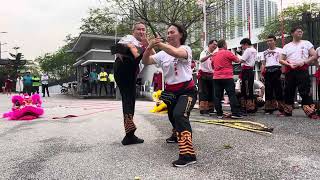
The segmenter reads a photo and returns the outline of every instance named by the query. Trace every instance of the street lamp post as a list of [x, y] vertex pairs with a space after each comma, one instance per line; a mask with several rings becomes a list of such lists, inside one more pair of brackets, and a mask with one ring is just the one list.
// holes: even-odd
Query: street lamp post
[[2, 53], [1, 49], [2, 51], [1, 46], [6, 44], [8, 43], [4, 43], [2, 44], [0, 40], [0, 61], [1, 59], [1, 51]]
[[0, 59], [1, 61], [1, 57], [2, 53], [1, 55], [2, 48], [1, 47], [2, 45], [0, 40]]
[[[1, 46], [6, 44], [8, 43], [3, 43], [2, 45], [0, 40], [0, 61], [1, 59]], [[0, 32], [0, 34], [4, 34], [9, 32]]]

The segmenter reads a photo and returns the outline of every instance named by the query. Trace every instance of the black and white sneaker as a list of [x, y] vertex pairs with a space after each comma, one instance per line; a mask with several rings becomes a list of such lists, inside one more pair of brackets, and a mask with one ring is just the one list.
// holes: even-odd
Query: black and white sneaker
[[223, 119], [223, 115], [217, 115], [218, 120], [219, 119]]
[[194, 156], [195, 157], [185, 158], [180, 158], [179, 156], [179, 159], [173, 162], [172, 163], [174, 167], [178, 167], [180, 168], [185, 167], [189, 165], [195, 164], [197, 161], [196, 162], [196, 157]]
[[214, 111], [210, 112], [209, 113], [210, 116], [213, 116], [217, 113]]
[[176, 136], [173, 135], [165, 140], [167, 141], [165, 142], [170, 143], [178, 143], [178, 140]]
[[269, 115], [273, 114], [274, 111], [270, 110], [266, 110], [265, 113], [265, 115]]
[[239, 114], [232, 114], [231, 117], [233, 119], [242, 119], [243, 117]]

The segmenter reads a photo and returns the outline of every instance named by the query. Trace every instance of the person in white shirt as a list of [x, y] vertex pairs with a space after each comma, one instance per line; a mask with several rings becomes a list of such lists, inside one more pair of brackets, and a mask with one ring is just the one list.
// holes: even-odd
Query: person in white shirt
[[213, 71], [211, 58], [214, 53], [218, 51], [217, 44], [217, 40], [210, 40], [206, 49], [201, 52], [199, 60], [200, 62], [200, 66], [198, 71], [199, 89], [199, 104], [200, 114], [209, 114], [209, 113], [214, 111], [213, 96]]
[[251, 40], [247, 38], [243, 38], [240, 42], [242, 50], [244, 51], [241, 58], [241, 63], [242, 69], [240, 78], [241, 78], [243, 83], [241, 85], [241, 101], [240, 99], [241, 109], [244, 116], [247, 113], [251, 113], [255, 112], [254, 91], [253, 93], [254, 75], [254, 67], [257, 55], [257, 50], [254, 48], [252, 46]]
[[47, 90], [47, 96], [50, 97], [49, 92], [48, 85], [49, 81], [49, 77], [48, 77], [47, 73], [43, 73], [41, 77], [41, 82], [43, 97], [45, 97], [45, 93]]
[[[253, 84], [254, 93], [254, 97], [255, 107], [254, 111], [255, 111], [259, 110], [257, 109], [264, 106], [265, 104], [264, 98], [265, 92], [265, 86], [262, 82], [258, 80], [254, 80], [254, 86]], [[241, 99], [241, 83], [242, 85], [241, 79], [238, 79], [235, 83], [235, 91], [238, 99]]]
[[277, 47], [276, 46], [276, 37], [273, 35], [269, 35], [267, 39], [267, 44], [269, 48], [263, 52], [261, 70], [262, 74], [265, 74], [265, 94], [266, 92], [265, 101], [265, 113], [267, 114], [271, 114], [277, 109], [280, 111], [280, 115], [283, 115], [283, 109], [284, 105], [283, 98], [283, 93], [281, 79], [280, 79], [282, 72], [281, 70], [280, 57], [282, 53], [282, 49]]
[[[137, 76], [139, 72], [139, 64], [141, 60], [144, 49], [147, 45], [146, 34], [146, 25], [142, 22], [136, 22], [133, 26], [132, 35], [128, 35], [121, 38], [119, 42], [114, 47], [116, 55], [116, 60], [114, 64], [114, 78], [118, 87], [119, 87], [121, 95], [123, 111], [125, 132], [126, 134], [122, 141], [123, 145], [137, 144], [145, 142], [144, 140], [139, 138], [134, 134], [137, 129], [133, 120], [135, 107], [136, 93], [136, 84]], [[99, 80], [101, 81], [102, 76]]]
[[[187, 37], [187, 32], [181, 25], [175, 24], [171, 24], [167, 31], [167, 43], [163, 43], [161, 38], [159, 37], [150, 41], [149, 45], [143, 56], [143, 62], [145, 65], [158, 64], [162, 69], [164, 74], [165, 88], [161, 95], [161, 99], [165, 102], [168, 107], [168, 116], [173, 128], [173, 134], [167, 140], [166, 138], [167, 143], [179, 143], [179, 159], [173, 162], [173, 166], [178, 167], [184, 167], [188, 165], [196, 163], [196, 156], [192, 141], [192, 131], [189, 119], [190, 113], [196, 103], [197, 95], [194, 81], [193, 81], [191, 64], [192, 60], [192, 49], [188, 46], [184, 45]], [[155, 47], [159, 48], [161, 51], [154, 55], [150, 55]]]
[[19, 74], [16, 81], [16, 92], [20, 94], [19, 95], [22, 93], [23, 93], [23, 77]]
[[282, 53], [280, 63], [286, 66], [286, 70], [285, 81], [286, 87], [285, 85], [284, 96], [285, 104], [284, 111], [286, 116], [292, 116], [292, 112], [294, 103], [294, 99], [296, 95], [296, 88], [298, 87], [299, 94], [302, 99], [302, 106], [305, 113], [308, 117], [314, 119], [318, 118], [315, 111], [315, 105], [312, 98], [310, 91], [311, 87], [310, 77], [309, 73], [308, 68], [310, 64], [314, 63], [317, 57], [316, 52], [312, 44], [308, 41], [302, 39], [303, 33], [303, 29], [300, 25], [291, 29], [291, 34], [293, 38], [293, 41], [285, 45]]
[[[254, 80], [254, 84], [253, 88], [254, 90], [254, 94], [255, 96], [263, 98], [265, 93], [265, 86], [262, 82], [258, 80]], [[237, 95], [240, 96], [241, 92], [241, 83], [242, 85], [241, 79], [238, 79], [235, 83], [235, 90]]]

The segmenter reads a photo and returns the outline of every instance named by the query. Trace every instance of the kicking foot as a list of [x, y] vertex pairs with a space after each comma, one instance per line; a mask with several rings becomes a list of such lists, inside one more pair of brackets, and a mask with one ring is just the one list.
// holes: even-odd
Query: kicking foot
[[144, 142], [144, 140], [139, 138], [134, 135], [130, 137], [126, 135], [123, 139], [122, 142], [123, 146], [124, 145], [139, 144]]

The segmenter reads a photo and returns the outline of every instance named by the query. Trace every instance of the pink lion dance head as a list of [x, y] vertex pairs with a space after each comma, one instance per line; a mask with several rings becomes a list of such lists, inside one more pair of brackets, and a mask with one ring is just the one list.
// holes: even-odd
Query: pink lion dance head
[[22, 96], [18, 95], [13, 96], [12, 99], [13, 106], [11, 112], [4, 113], [2, 117], [7, 118], [10, 120], [30, 120], [35, 119], [44, 114], [44, 111], [42, 107], [41, 108], [42, 103], [41, 99], [39, 95], [40, 94], [35, 94], [30, 97], [28, 94], [26, 94]]
[[41, 107], [42, 103], [42, 101], [39, 94], [35, 94], [30, 98], [32, 99], [32, 103], [40, 107]]

